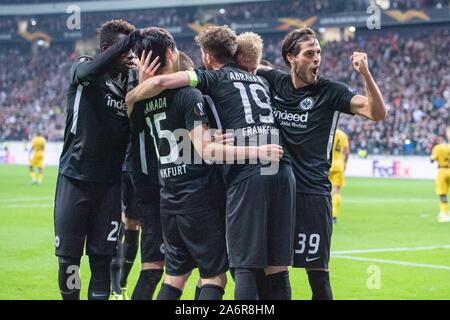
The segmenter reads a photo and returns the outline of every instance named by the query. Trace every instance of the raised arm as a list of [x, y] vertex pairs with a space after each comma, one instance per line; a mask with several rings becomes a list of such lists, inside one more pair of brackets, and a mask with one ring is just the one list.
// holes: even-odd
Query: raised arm
[[126, 37], [104, 51], [98, 54], [95, 58], [82, 61], [76, 65], [73, 71], [72, 78], [71, 80], [81, 83], [94, 80], [98, 75], [107, 73], [115, 63], [122, 55], [130, 50], [140, 38], [141, 30], [136, 30]]
[[385, 120], [387, 114], [387, 110], [385, 106], [382, 94], [378, 86], [372, 76], [368, 68], [367, 55], [366, 53], [354, 52], [351, 58], [354, 67], [361, 75], [364, 81], [366, 96], [356, 95], [352, 98], [350, 104], [351, 112], [375, 121]]
[[187, 72], [182, 71], [173, 74], [163, 75], [158, 76], [150, 78], [139, 84], [136, 88], [129, 92], [126, 96], [126, 101], [127, 109], [131, 111], [135, 103], [138, 101], [150, 98], [155, 96], [159, 94], [163, 91], [167, 89], [173, 89], [188, 86], [190, 83], [190, 78]]

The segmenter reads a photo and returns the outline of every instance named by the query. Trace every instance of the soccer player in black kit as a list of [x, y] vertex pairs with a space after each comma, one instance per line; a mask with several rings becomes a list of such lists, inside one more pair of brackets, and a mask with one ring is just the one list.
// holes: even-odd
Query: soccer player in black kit
[[354, 67], [361, 75], [365, 84], [366, 96], [355, 94], [344, 84], [327, 79], [318, 76], [321, 59], [321, 48], [315, 32], [310, 27], [291, 31], [285, 38], [282, 45], [282, 55], [286, 64], [290, 69], [290, 74], [275, 70], [260, 69], [257, 74], [263, 77], [269, 82], [274, 105], [274, 115], [280, 128], [283, 146], [291, 158], [297, 184], [296, 209], [296, 222], [294, 248], [294, 267], [306, 268], [314, 299], [333, 299], [328, 268], [332, 228], [331, 184], [328, 178], [332, 160], [331, 155], [334, 136], [340, 113], [355, 114], [376, 121], [383, 120], [386, 116], [386, 110], [381, 93], [368, 68], [366, 53], [354, 52], [351, 58]]
[[67, 96], [67, 116], [63, 150], [60, 158], [59, 171], [55, 197], [54, 220], [56, 253], [59, 262], [58, 281], [62, 299], [79, 299], [80, 286], [79, 267], [85, 243], [91, 271], [91, 275], [88, 292], [88, 298], [94, 300], [107, 300], [110, 293], [110, 265], [116, 242], [120, 221], [121, 204], [120, 199], [120, 184], [123, 162], [129, 138], [129, 125], [126, 111], [125, 98], [128, 70], [137, 66], [132, 48], [140, 38], [140, 31], [124, 20], [114, 20], [104, 23], [100, 29], [100, 45], [101, 53], [94, 57], [82, 56], [75, 61], [70, 72], [70, 85]]
[[[199, 299], [217, 300], [222, 298], [226, 281], [225, 273], [228, 268], [224, 231], [220, 229], [218, 200], [217, 177], [214, 167], [201, 162], [195, 164], [187, 149], [180, 149], [179, 138], [174, 133], [181, 128], [187, 133], [193, 130], [196, 124], [208, 123], [208, 119], [204, 111], [204, 98], [198, 90], [187, 87], [179, 90], [167, 90], [153, 98], [131, 102], [127, 99], [131, 126], [133, 131], [143, 131], [146, 138], [154, 143], [159, 167], [158, 173], [161, 186], [161, 194], [160, 206], [164, 243], [166, 275], [157, 299], [162, 300], [175, 300], [180, 298], [186, 281], [194, 267], [198, 267], [202, 281], [202, 286]], [[139, 51], [148, 52], [147, 63], [152, 55], [152, 61], [159, 60], [158, 74], [172, 73], [179, 70], [179, 55], [173, 37], [163, 28], [149, 28], [145, 34]], [[182, 142], [191, 144], [189, 136], [182, 137]]]
[[[235, 299], [259, 299], [256, 283], [257, 269], [264, 269], [269, 279], [269, 299], [290, 299], [291, 293], [287, 266], [291, 265], [292, 261], [293, 222], [295, 210], [295, 182], [290, 163], [284, 156], [279, 162], [277, 170], [268, 175], [261, 162], [234, 162], [226, 169], [227, 199], [226, 213], [227, 239], [230, 267], [235, 268]], [[223, 129], [234, 129], [237, 141], [259, 142], [259, 147], [278, 139], [278, 131], [275, 127], [267, 84], [260, 78], [244, 71], [231, 62], [237, 47], [236, 36], [232, 30], [225, 26], [207, 28], [195, 38], [202, 51], [202, 59], [206, 70], [197, 70], [152, 78], [139, 85], [129, 97], [131, 101], [136, 96], [147, 98], [157, 95], [164, 89], [181, 87], [188, 85], [199, 88], [204, 94], [208, 94], [215, 103]]]

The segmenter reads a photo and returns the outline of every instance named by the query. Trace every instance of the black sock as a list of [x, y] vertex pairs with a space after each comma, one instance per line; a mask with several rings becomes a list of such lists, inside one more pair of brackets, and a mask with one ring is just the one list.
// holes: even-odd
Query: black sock
[[258, 300], [258, 292], [256, 280], [256, 269], [239, 268], [235, 268], [234, 274], [235, 280], [235, 300]]
[[290, 281], [289, 280], [289, 272], [287, 271], [277, 273], [268, 275], [266, 277], [267, 290], [266, 291], [268, 296], [267, 297], [268, 300], [291, 300], [292, 297]]
[[162, 269], [149, 269], [145, 270], [141, 270], [140, 275], [132, 295], [131, 300], [152, 300], [157, 285], [162, 277], [163, 271]]
[[79, 273], [79, 269], [80, 263], [81, 258], [63, 257], [59, 257], [58, 283], [62, 299], [65, 300], [80, 300], [80, 293], [81, 281]]
[[196, 287], [195, 291], [195, 295], [194, 299], [197, 300], [199, 300], [199, 298], [201, 291], [202, 287], [197, 284]]
[[201, 287], [201, 290], [199, 295], [198, 300], [222, 300], [222, 298], [224, 294], [224, 289], [221, 287], [217, 285], [210, 284], [206, 284]]
[[109, 300], [111, 280], [110, 277], [110, 272], [111, 256], [89, 256], [89, 260], [91, 272], [91, 277], [88, 290], [88, 300]]
[[111, 291], [118, 294], [121, 294], [120, 278], [120, 274], [121, 260], [123, 259], [117, 258], [113, 258], [111, 264]]
[[121, 270], [120, 285], [122, 288], [126, 287], [127, 283], [128, 276], [130, 272], [136, 257], [138, 251], [139, 241], [139, 230], [124, 230], [123, 253], [123, 257]]
[[182, 292], [181, 290], [175, 287], [165, 283], [163, 283], [157, 297], [157, 300], [179, 300], [181, 296]]
[[256, 272], [256, 277], [258, 294], [259, 300], [269, 300], [267, 289], [266, 280], [266, 276], [264, 270], [265, 269], [257, 269]]
[[329, 276], [329, 272], [325, 271], [308, 271], [308, 277], [309, 281], [312, 291], [312, 300], [333, 300], [332, 290], [331, 288]]
[[111, 291], [121, 295], [120, 277], [121, 279], [121, 269], [123, 258], [123, 246], [122, 242], [123, 236], [123, 229], [125, 225], [121, 224], [117, 238], [115, 252], [111, 262], [111, 270], [110, 268], [111, 276]]

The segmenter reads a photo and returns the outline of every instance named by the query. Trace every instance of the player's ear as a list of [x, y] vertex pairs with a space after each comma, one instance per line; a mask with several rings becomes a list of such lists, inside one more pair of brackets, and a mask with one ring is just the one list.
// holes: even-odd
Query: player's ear
[[105, 51], [108, 47], [106, 43], [104, 41], [100, 46], [100, 50], [101, 52]]
[[293, 61], [295, 60], [295, 56], [291, 53], [288, 53], [286, 56], [287, 59], [292, 66]]
[[205, 55], [207, 63], [210, 65], [212, 64], [212, 56], [207, 52], [206, 51]]
[[167, 49], [166, 52], [166, 62], [171, 64], [171, 69], [175, 72], [179, 71], [179, 61], [177, 51], [176, 49], [172, 50], [171, 49]]

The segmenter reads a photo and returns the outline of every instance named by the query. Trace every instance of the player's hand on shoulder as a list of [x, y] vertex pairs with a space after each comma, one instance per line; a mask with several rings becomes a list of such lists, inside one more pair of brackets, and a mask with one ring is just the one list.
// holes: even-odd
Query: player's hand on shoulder
[[162, 63], [158, 63], [159, 59], [159, 55], [151, 61], [150, 60], [150, 59], [152, 55], [152, 51], [150, 51], [147, 55], [144, 49], [141, 55], [139, 66], [139, 83], [141, 83], [152, 77], [154, 77], [161, 64]]
[[262, 160], [269, 161], [280, 161], [284, 153], [284, 152], [283, 148], [279, 145], [275, 144], [266, 144], [268, 145], [263, 145], [258, 147], [258, 158]]
[[367, 54], [363, 52], [353, 52], [351, 59], [353, 65], [356, 71], [357, 71], [363, 75], [368, 74], [369, 71], [368, 66], [368, 61]]

